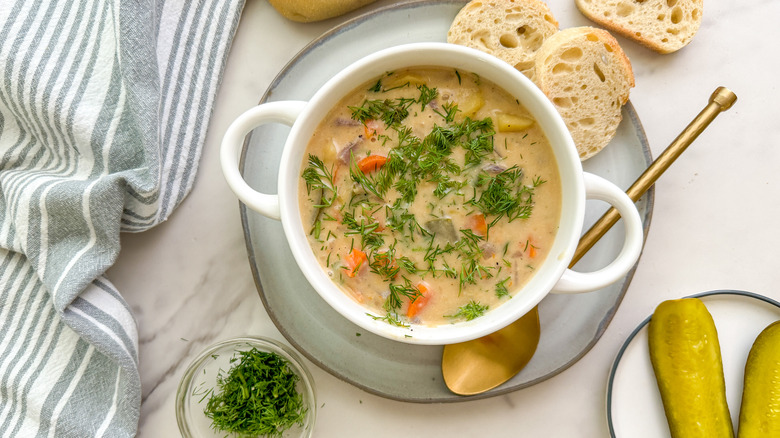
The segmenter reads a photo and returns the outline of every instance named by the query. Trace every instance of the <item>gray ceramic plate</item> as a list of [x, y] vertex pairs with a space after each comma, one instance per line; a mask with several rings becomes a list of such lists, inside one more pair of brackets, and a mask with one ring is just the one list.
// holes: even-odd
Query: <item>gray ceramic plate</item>
[[[537, 352], [526, 368], [514, 378], [500, 387], [478, 396], [460, 397], [449, 392], [443, 382], [440, 369], [441, 346], [414, 346], [384, 339], [362, 330], [332, 310], [309, 285], [295, 263], [283, 234], [281, 224], [248, 210], [242, 204], [241, 212], [249, 258], [259, 293], [270, 316], [285, 338], [310, 360], [331, 374], [371, 393], [398, 400], [417, 402], [453, 402], [495, 396], [530, 386], [563, 371], [590, 350], [611, 320], [631, 280], [632, 272], [621, 282], [603, 290], [575, 296], [549, 296], [539, 305], [543, 333]], [[327, 33], [302, 50], [278, 75], [260, 101], [307, 100], [325, 82], [343, 67], [365, 55], [390, 46], [419, 41], [445, 41], [449, 25], [465, 1], [422, 1], [387, 7], [349, 21]], [[644, 132], [630, 102], [623, 110], [624, 118], [613, 141], [600, 154], [584, 163], [585, 170], [601, 175], [626, 190], [652, 161]], [[275, 193], [281, 152], [289, 128], [279, 125], [267, 125], [253, 131], [246, 141], [242, 154], [242, 172], [250, 186], [267, 193]], [[577, 265], [590, 270], [606, 265], [618, 252], [622, 244], [622, 227], [619, 223]], [[652, 210], [652, 190], [637, 204], [647, 233]], [[606, 209], [604, 204], [589, 200], [586, 224], [588, 228]]]
[[[607, 417], [611, 437], [652, 438], [671, 437], [649, 357], [647, 331], [648, 317], [629, 336], [617, 356], [609, 378], [607, 396]], [[720, 290], [691, 295], [702, 300], [712, 316], [716, 326], [721, 352], [727, 397], [733, 424], [737, 425], [741, 399], [745, 363], [750, 349], [758, 334], [771, 323], [780, 319], [780, 303], [770, 298], [750, 292], [729, 290]]]

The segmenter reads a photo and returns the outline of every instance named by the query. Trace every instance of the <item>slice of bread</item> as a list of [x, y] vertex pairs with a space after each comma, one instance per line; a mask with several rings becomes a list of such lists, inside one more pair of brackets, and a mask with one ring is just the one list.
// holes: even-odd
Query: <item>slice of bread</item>
[[576, 0], [576, 4], [580, 11], [587, 17], [605, 28], [638, 42], [655, 51], [664, 54], [676, 51], [688, 44], [699, 29], [702, 17], [703, 0]]
[[535, 82], [553, 103], [561, 115], [570, 131], [578, 150], [581, 160], [586, 160], [604, 148], [614, 136], [622, 117], [621, 109], [628, 99], [630, 90], [634, 85], [633, 71], [629, 60], [612, 35], [605, 30], [591, 27], [576, 27], [562, 30], [547, 39], [537, 53], [535, 66], [536, 76]]
[[447, 42], [467, 46], [489, 53], [510, 64], [533, 79], [534, 55], [546, 38], [558, 31], [558, 23], [545, 3], [540, 0], [473, 0], [462, 8], [456, 16], [448, 32]]

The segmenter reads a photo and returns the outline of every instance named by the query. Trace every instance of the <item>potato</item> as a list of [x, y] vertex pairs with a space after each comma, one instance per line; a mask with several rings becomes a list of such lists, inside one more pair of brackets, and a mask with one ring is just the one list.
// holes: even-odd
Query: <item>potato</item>
[[293, 21], [300, 22], [311, 22], [323, 20], [341, 15], [371, 3], [376, 0], [269, 0], [269, 3], [283, 16]]
[[534, 122], [534, 120], [528, 117], [504, 113], [499, 113], [497, 116], [497, 132], [516, 132], [525, 130], [532, 126]]
[[391, 75], [386, 77], [382, 79], [382, 87], [387, 90], [390, 89], [403, 86], [407, 84], [411, 87], [415, 87], [425, 84], [425, 79], [417, 75], [405, 74], [401, 76]]
[[484, 106], [485, 102], [482, 93], [477, 91], [469, 94], [465, 97], [459, 100], [457, 103], [458, 108], [463, 116], [467, 117], [474, 118], [476, 112]]

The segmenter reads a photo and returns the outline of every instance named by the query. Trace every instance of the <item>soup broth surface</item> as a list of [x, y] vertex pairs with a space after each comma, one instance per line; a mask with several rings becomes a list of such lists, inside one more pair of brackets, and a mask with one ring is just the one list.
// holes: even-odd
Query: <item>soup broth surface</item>
[[476, 318], [510, 299], [531, 277], [547, 256], [558, 227], [561, 208], [561, 186], [554, 154], [542, 130], [521, 103], [500, 88], [472, 73], [435, 67], [422, 67], [395, 71], [360, 86], [338, 103], [319, 125], [307, 146], [299, 188], [299, 204], [304, 226], [310, 227], [309, 244], [324, 270], [343, 291], [366, 308], [373, 317], [398, 325], [418, 324], [437, 325]]

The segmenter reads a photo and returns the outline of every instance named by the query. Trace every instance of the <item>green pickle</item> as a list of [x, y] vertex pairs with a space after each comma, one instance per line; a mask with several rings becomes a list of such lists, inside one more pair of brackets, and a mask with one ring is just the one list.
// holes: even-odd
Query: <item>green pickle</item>
[[769, 437], [780, 437], [780, 321], [776, 321], [764, 329], [757, 337], [749, 353], [745, 368], [744, 385], [739, 421], [738, 438]]
[[725, 383], [717, 331], [712, 317], [703, 302], [695, 297], [664, 301], [655, 309], [648, 326], [649, 347], [650, 357], [672, 438], [734, 438], [734, 431], [726, 398]]

